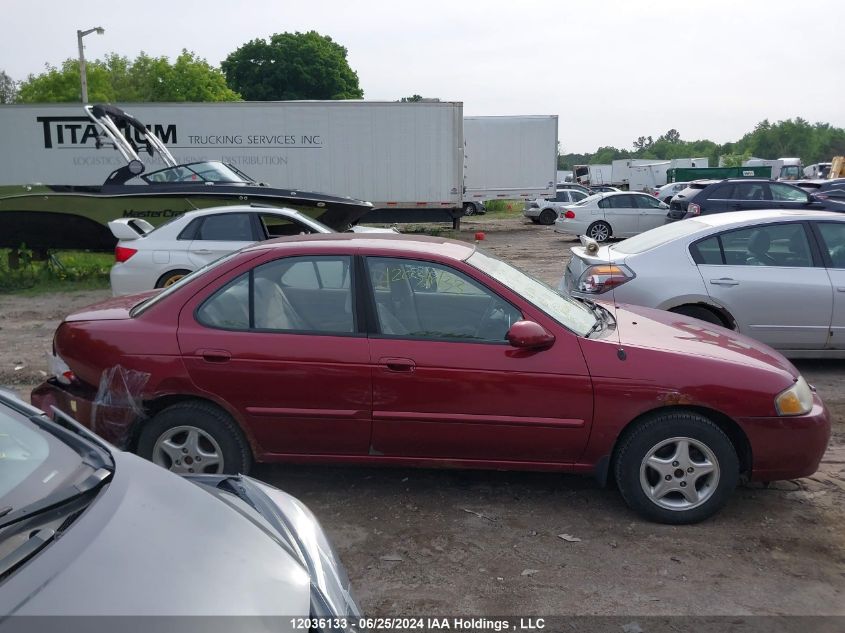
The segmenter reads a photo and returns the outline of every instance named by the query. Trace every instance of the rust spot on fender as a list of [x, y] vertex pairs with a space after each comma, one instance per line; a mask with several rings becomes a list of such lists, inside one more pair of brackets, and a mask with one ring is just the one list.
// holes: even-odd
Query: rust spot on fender
[[687, 405], [694, 404], [694, 400], [690, 395], [677, 392], [662, 393], [658, 398], [663, 404], [668, 406]]

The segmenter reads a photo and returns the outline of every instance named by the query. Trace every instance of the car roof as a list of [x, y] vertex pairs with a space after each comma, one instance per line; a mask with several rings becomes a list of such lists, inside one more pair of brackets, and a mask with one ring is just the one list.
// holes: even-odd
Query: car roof
[[782, 220], [826, 220], [845, 221], [845, 214], [839, 212], [823, 211], [811, 211], [776, 209], [768, 210], [754, 210], [707, 214], [695, 217], [694, 220], [699, 223], [705, 224], [710, 227], [719, 228], [758, 222], [776, 222]]
[[186, 212], [179, 217], [185, 218], [193, 218], [207, 215], [231, 213], [258, 212], [280, 212], [301, 214], [301, 212], [288, 207], [279, 207], [268, 205], [263, 205], [253, 204], [251, 205], [224, 205], [194, 210]]
[[377, 252], [386, 255], [430, 255], [459, 261], [463, 261], [475, 252], [476, 247], [465, 242], [439, 237], [420, 235], [408, 235], [384, 233], [334, 233], [330, 234], [313, 234], [298, 236], [283, 237], [257, 243], [242, 250], [247, 252], [294, 249], [298, 251], [313, 249], [324, 249], [328, 246], [344, 251], [360, 250]]

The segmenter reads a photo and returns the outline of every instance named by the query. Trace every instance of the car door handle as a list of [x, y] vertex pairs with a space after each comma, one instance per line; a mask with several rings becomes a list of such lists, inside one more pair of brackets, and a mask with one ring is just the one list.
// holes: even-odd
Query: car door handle
[[835, 289], [839, 292], [845, 292], [845, 286], [840, 286]]
[[379, 360], [380, 365], [384, 366], [388, 371], [408, 373], [413, 372], [415, 368], [415, 364], [413, 360], [406, 358], [396, 358], [386, 357]]
[[710, 283], [714, 285], [730, 286], [734, 286], [739, 285], [739, 282], [733, 279], [729, 278], [720, 278], [716, 279], [710, 279]]
[[212, 250], [208, 249], [195, 249], [191, 251], [196, 254], [206, 255], [208, 254], [212, 254]]
[[228, 350], [214, 349], [201, 349], [197, 352], [206, 362], [223, 363], [228, 362], [231, 358], [231, 354]]

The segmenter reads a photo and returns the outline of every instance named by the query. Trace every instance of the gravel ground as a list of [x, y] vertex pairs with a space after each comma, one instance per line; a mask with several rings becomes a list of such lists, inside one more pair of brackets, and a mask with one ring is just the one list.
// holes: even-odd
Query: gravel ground
[[[313, 509], [331, 535], [347, 567], [359, 600], [369, 615], [495, 614], [590, 615], [845, 615], [845, 510], [845, 361], [801, 361], [796, 364], [811, 383], [815, 384], [834, 416], [834, 435], [819, 472], [812, 478], [739, 488], [727, 507], [716, 518], [696, 526], [672, 527], [643, 522], [627, 509], [616, 492], [599, 488], [590, 478], [536, 473], [324, 467], [276, 465], [258, 467], [256, 475], [300, 497]], [[0, 298], [0, 382], [25, 394], [46, 375], [52, 333], [64, 314], [108, 296], [107, 290], [25, 297], [5, 295]], [[518, 219], [480, 218], [465, 219], [459, 238], [472, 241], [475, 231], [484, 231], [486, 248], [555, 285], [563, 271], [574, 241]], [[564, 540], [562, 534], [574, 536], [581, 541]]]

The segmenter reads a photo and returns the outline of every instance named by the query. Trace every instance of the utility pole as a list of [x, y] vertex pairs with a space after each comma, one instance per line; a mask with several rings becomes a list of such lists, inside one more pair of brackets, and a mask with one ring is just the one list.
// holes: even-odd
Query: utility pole
[[101, 35], [105, 32], [101, 26], [86, 30], [77, 30], [79, 61], [81, 84], [81, 93], [83, 105], [88, 103], [88, 91], [87, 80], [86, 61], [84, 55], [83, 39], [85, 36], [95, 32]]

